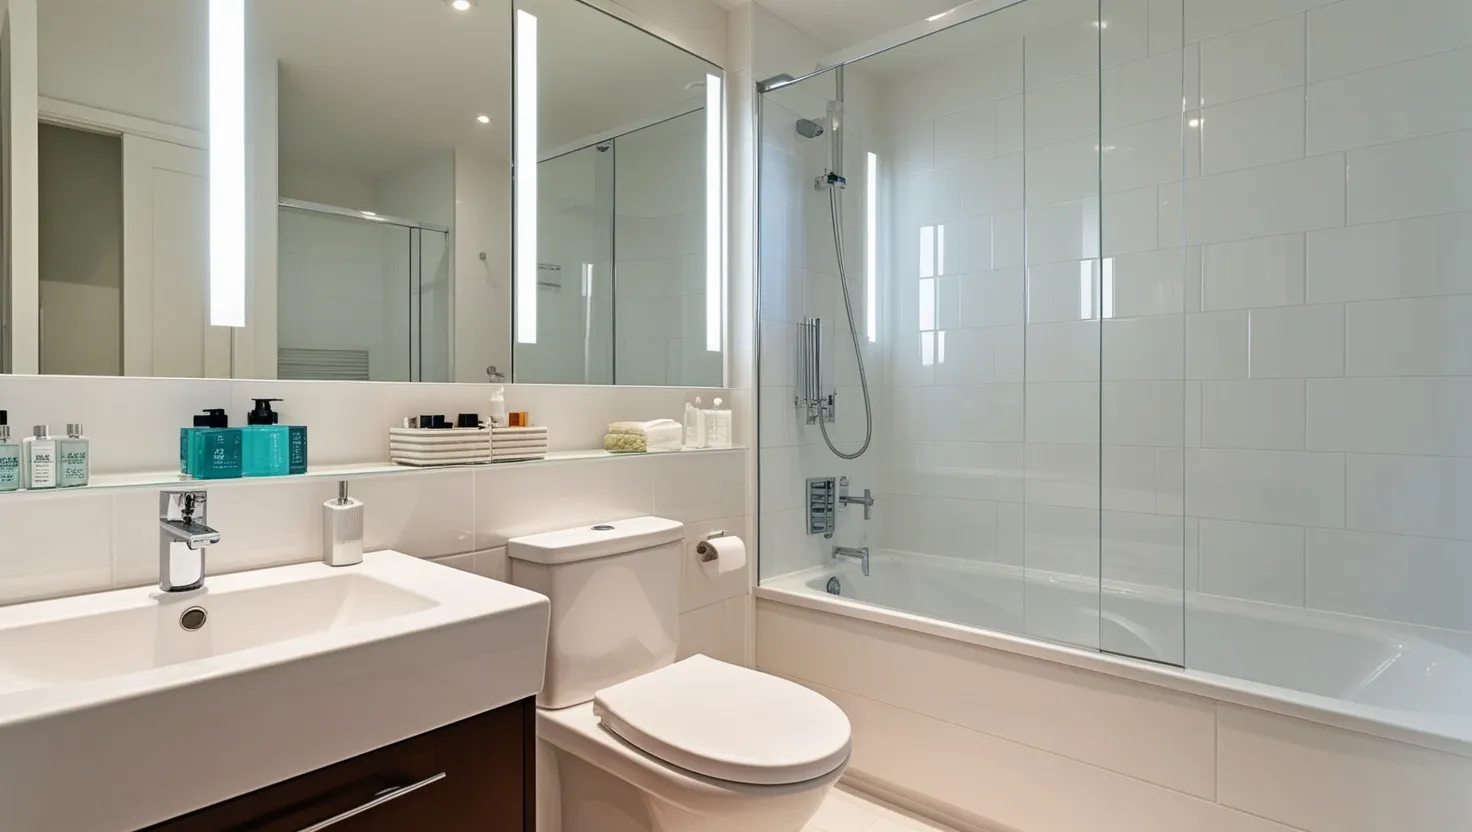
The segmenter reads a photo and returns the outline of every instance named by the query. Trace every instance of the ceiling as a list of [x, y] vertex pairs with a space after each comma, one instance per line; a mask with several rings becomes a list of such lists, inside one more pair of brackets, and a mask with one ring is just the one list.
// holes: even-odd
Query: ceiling
[[[282, 164], [370, 176], [451, 148], [470, 148], [492, 158], [508, 159], [511, 141], [511, 9], [507, 0], [480, 0], [470, 13], [453, 12], [442, 0], [256, 0], [250, 5], [266, 45], [279, 59]], [[538, 17], [540, 132], [542, 149], [553, 148], [691, 103], [701, 106], [703, 91], [686, 86], [703, 81], [709, 65], [621, 21], [571, 0], [523, 0], [521, 7]], [[481, 113], [492, 117], [489, 126], [476, 121]]]
[[[759, 4], [831, 48], [838, 49], [859, 43], [961, 5], [966, 0], [758, 0]], [[745, 0], [714, 0], [727, 8], [734, 8], [744, 4]]]
[[[371, 181], [450, 149], [468, 149], [495, 160], [509, 160], [512, 135], [512, 0], [477, 0], [468, 14], [455, 11], [443, 0], [253, 0], [247, 4], [247, 43], [264, 68], [274, 58], [278, 74], [279, 141], [282, 167]], [[207, 6], [200, 0], [45, 0], [40, 9], [41, 94], [200, 130], [207, 129]], [[626, 23], [573, 0], [522, 0], [521, 6], [539, 18], [540, 131], [544, 150], [702, 106], [704, 77], [716, 68]], [[251, 75], [247, 84], [262, 83], [260, 75]]]

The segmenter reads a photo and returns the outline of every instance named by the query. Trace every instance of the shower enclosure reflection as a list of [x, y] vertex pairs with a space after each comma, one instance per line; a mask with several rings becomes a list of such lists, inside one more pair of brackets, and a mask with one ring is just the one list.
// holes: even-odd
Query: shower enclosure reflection
[[279, 224], [280, 263], [278, 297], [279, 378], [288, 379], [450, 382], [450, 298], [448, 229], [421, 222], [294, 200], [282, 201]]

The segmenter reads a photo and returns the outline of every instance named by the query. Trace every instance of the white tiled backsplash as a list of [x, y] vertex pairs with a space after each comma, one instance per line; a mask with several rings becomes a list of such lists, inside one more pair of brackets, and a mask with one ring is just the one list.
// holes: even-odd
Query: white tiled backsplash
[[[881, 295], [882, 354], [871, 355], [884, 463], [858, 481], [882, 492], [871, 534], [882, 546], [1050, 569], [1058, 535], [1068, 535], [1086, 574], [1123, 569], [1177, 586], [1184, 561], [1187, 589], [1472, 631], [1465, 599], [1436, 587], [1465, 587], [1472, 571], [1472, 421], [1472, 96], [1472, 4], [1447, 0], [1109, 0], [1099, 30], [1093, 3], [1038, 0], [1057, 25], [1008, 27], [1010, 9], [965, 26], [994, 28], [988, 48], [903, 76], [872, 77], [865, 61], [848, 70], [850, 150], [877, 149], [890, 180], [891, 269]], [[809, 313], [841, 320], [820, 294], [832, 282], [825, 206], [801, 189], [826, 148], [792, 138], [791, 118], [822, 112], [832, 84], [819, 79], [768, 96], [763, 145], [763, 506], [769, 575], [818, 562], [823, 553], [801, 537], [800, 477], [855, 470], [829, 461], [798, 467], [816, 438], [792, 419], [794, 321]], [[862, 167], [850, 159], [850, 226], [859, 212]], [[945, 230], [944, 265], [918, 251]], [[846, 338], [829, 338], [845, 373]], [[801, 40], [774, 21], [772, 39]]]
[[[738, 450], [574, 460], [404, 472], [352, 480], [352, 495], [365, 503], [365, 543], [368, 550], [393, 549], [501, 579], [506, 578], [505, 545], [509, 537], [653, 513], [685, 522], [689, 541], [682, 570], [682, 649], [746, 664], [750, 571], [712, 577], [694, 561], [694, 544], [720, 528], [752, 540], [746, 489], [747, 451]], [[84, 422], [91, 437], [96, 470], [107, 472], [166, 471], [177, 464], [178, 429], [198, 409], [225, 405], [239, 425], [251, 396], [280, 396], [283, 422], [309, 424], [312, 465], [381, 461], [387, 457], [386, 428], [409, 413], [485, 412], [487, 385], [405, 385], [308, 382], [253, 382], [0, 376], [0, 408], [9, 408], [13, 424]], [[158, 570], [157, 488], [121, 488], [0, 495], [0, 604], [154, 583]], [[321, 556], [321, 504], [337, 493], [332, 479], [280, 478], [199, 482], [210, 494], [210, 524], [223, 534], [222, 542], [206, 552], [207, 570], [214, 574], [313, 560]], [[508, 405], [549, 426], [554, 449], [598, 448], [609, 421], [678, 416], [685, 399], [705, 390], [517, 385], [507, 388]]]

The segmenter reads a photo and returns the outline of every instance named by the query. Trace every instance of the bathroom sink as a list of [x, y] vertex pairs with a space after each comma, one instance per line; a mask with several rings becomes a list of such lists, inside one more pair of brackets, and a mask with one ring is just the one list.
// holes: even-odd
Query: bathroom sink
[[393, 552], [370, 553], [358, 567], [333, 568], [313, 563], [208, 578], [205, 590], [172, 597], [148, 587], [0, 608], [0, 771], [0, 830], [129, 830], [141, 828], [537, 694], [543, 679], [549, 611], [548, 600], [535, 593]]
[[272, 645], [432, 609], [436, 602], [382, 580], [359, 574], [334, 574], [223, 592], [209, 592], [186, 601], [162, 600], [0, 629], [0, 693], [115, 677]]

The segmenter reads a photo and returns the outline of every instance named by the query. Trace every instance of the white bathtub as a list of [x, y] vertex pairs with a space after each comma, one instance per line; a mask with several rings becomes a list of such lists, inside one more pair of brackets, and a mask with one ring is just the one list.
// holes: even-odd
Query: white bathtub
[[1459, 650], [1454, 634], [1330, 613], [1203, 595], [1185, 596], [1153, 587], [1094, 581], [1073, 576], [1031, 571], [1024, 577], [1021, 569], [922, 555], [875, 552], [867, 578], [856, 564], [844, 563], [798, 573], [762, 584], [759, 596], [1056, 661], [1223, 700], [1443, 748], [1472, 748], [1472, 657]]

